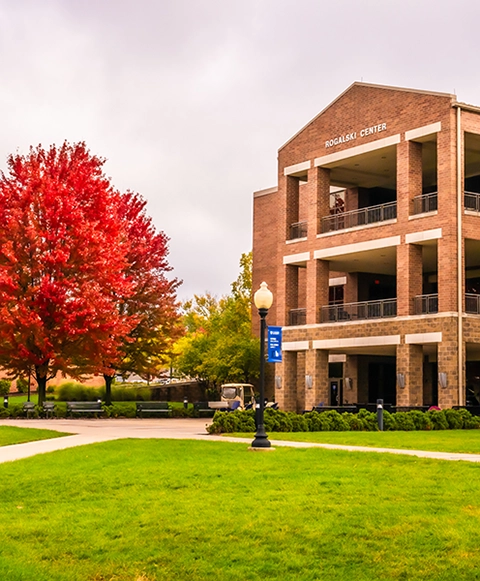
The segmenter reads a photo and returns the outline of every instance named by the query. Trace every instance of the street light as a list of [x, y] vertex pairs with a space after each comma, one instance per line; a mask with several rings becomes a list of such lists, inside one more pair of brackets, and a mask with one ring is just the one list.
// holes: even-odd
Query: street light
[[265, 335], [266, 323], [265, 319], [269, 309], [273, 302], [273, 295], [265, 282], [261, 282], [260, 289], [254, 294], [254, 302], [259, 314], [261, 320], [260, 337], [260, 401], [255, 405], [258, 411], [257, 422], [257, 428], [254, 441], [251, 446], [253, 448], [270, 448], [271, 444], [266, 435], [264, 425], [264, 409], [265, 405], [264, 401], [265, 375]]

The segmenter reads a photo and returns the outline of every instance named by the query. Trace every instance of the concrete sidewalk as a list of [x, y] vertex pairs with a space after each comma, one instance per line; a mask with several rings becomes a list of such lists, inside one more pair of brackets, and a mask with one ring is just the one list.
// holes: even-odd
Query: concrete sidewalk
[[[209, 435], [206, 431], [206, 419], [173, 419], [92, 419], [10, 420], [0, 420], [0, 426], [4, 425], [31, 428], [49, 429], [72, 434], [64, 437], [8, 446], [0, 447], [0, 463], [72, 447], [118, 439], [139, 438], [191, 439], [209, 441], [235, 442], [247, 445], [251, 444], [251, 439]], [[271, 444], [275, 447], [319, 448], [357, 452], [386, 453], [452, 461], [480, 462], [480, 454], [472, 454], [379, 448], [300, 442], [281, 441], [270, 437]]]

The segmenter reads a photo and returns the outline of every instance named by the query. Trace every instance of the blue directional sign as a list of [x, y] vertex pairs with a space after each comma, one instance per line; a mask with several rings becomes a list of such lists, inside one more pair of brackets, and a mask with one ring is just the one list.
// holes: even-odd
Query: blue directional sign
[[268, 362], [282, 362], [282, 327], [278, 326], [268, 326]]

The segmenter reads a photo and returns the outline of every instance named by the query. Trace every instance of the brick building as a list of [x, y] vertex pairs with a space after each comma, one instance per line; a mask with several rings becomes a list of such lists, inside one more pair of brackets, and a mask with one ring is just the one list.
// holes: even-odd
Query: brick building
[[442, 407], [480, 403], [480, 108], [458, 102], [455, 95], [358, 83], [352, 85], [294, 136], [278, 151], [278, 186], [254, 193], [253, 290], [265, 280], [274, 294], [274, 303], [268, 314], [267, 324], [283, 326], [283, 362], [271, 365], [267, 390], [285, 410], [303, 410], [319, 404], [330, 405], [375, 402], [378, 397], [398, 406], [438, 405]]

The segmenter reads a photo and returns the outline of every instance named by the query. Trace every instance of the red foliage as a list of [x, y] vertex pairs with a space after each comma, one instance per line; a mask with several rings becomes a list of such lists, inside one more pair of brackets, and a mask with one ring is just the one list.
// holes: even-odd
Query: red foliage
[[[143, 213], [145, 203], [137, 195], [116, 193], [102, 171], [103, 160], [91, 154], [83, 143], [72, 145], [65, 143], [59, 148], [31, 148], [29, 154], [10, 156], [8, 160], [9, 175], [2, 174], [0, 180], [0, 214], [2, 221], [0, 232], [0, 365], [14, 374], [24, 374], [33, 368], [41, 391], [47, 378], [53, 376], [59, 371], [74, 377], [87, 372], [109, 372], [110, 368], [105, 362], [118, 360], [125, 343], [123, 339], [136, 329], [142, 318], [136, 314], [135, 303], [145, 293], [175, 292], [176, 283], [169, 283], [161, 277], [168, 266], [165, 260], [167, 238], [163, 235], [156, 235], [150, 221]], [[156, 288], [153, 292], [148, 286], [148, 276], [157, 271]], [[137, 216], [134, 227], [131, 216]]]

